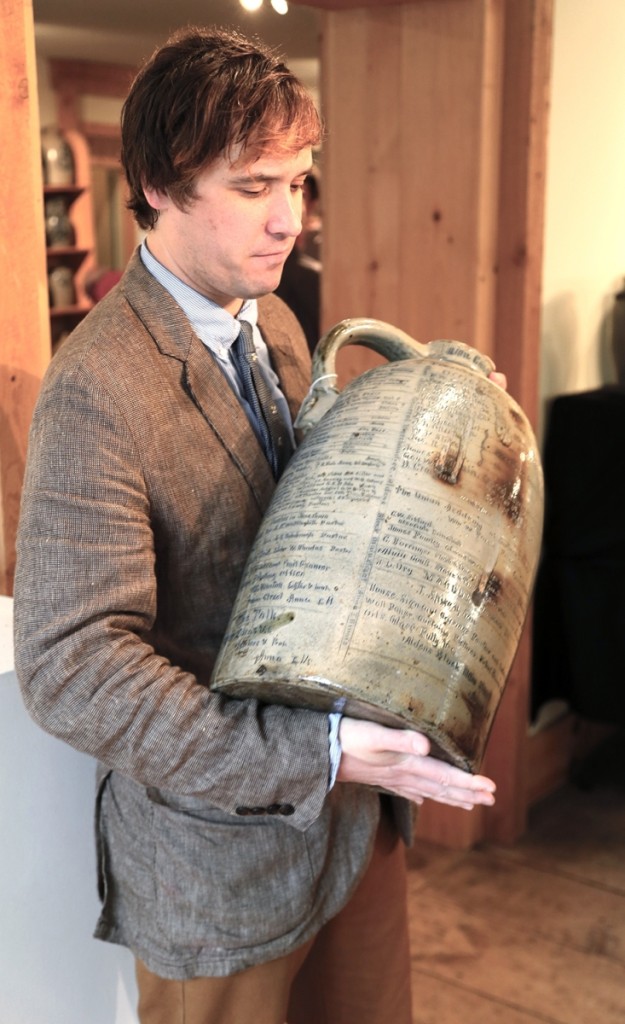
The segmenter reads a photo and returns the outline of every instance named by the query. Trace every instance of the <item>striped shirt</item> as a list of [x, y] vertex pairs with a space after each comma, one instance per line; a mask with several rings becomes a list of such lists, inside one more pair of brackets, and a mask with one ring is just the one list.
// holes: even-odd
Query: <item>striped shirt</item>
[[257, 436], [261, 440], [259, 424], [249, 404], [242, 394], [236, 367], [232, 359], [231, 349], [240, 332], [240, 320], [244, 320], [251, 324], [259, 365], [291, 435], [291, 443], [295, 446], [291, 419], [286, 399], [280, 388], [278, 377], [272, 369], [268, 350], [257, 325], [258, 310], [256, 299], [245, 300], [236, 318], [223, 308], [182, 281], [158, 261], [150, 252], [144, 239], [140, 252], [143, 265], [169, 293], [186, 315], [195, 333], [216, 360], [246, 413]]

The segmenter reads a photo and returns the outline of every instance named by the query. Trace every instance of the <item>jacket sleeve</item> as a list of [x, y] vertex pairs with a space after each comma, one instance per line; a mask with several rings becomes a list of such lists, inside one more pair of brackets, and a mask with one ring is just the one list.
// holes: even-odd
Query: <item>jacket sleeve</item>
[[46, 730], [141, 784], [204, 800], [230, 814], [242, 807], [288, 805], [295, 809], [286, 821], [303, 830], [319, 815], [327, 792], [329, 767], [327, 715], [222, 698], [156, 651], [149, 640], [156, 613], [155, 547], [148, 490], [133, 435], [112, 397], [79, 369], [44, 383], [32, 425], [20, 520], [14, 606], [16, 668], [26, 705], [33, 718]]

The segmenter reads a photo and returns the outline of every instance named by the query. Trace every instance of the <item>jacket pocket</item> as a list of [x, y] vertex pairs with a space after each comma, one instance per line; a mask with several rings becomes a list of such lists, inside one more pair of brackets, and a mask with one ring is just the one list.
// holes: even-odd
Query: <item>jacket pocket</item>
[[95, 834], [97, 885], [98, 896], [102, 907], [101, 912], [96, 928], [96, 936], [106, 932], [111, 924], [111, 916], [110, 897], [111, 885], [109, 875], [109, 859], [104, 827], [102, 806], [105, 792], [111, 775], [110, 771], [103, 772], [99, 771], [97, 781], [94, 822]]
[[179, 808], [163, 805], [155, 807], [157, 918], [160, 926], [171, 941], [184, 946], [212, 946], [232, 950], [265, 944], [291, 932], [306, 922], [313, 910], [314, 898], [325, 863], [327, 850], [327, 824], [324, 813], [305, 834], [273, 818], [246, 818], [243, 822], [215, 811], [216, 822]]

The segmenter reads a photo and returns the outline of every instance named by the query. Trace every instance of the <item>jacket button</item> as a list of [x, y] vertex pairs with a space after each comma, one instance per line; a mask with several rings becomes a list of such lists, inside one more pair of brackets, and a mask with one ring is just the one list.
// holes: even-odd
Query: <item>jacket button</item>
[[266, 808], [264, 807], [257, 806], [249, 808], [249, 813], [252, 815], [264, 815], [266, 812]]
[[282, 815], [287, 816], [294, 814], [295, 808], [290, 804], [287, 803], [280, 805], [279, 813]]
[[236, 808], [235, 813], [240, 816], [246, 816], [251, 814], [252, 812], [251, 808], [242, 806]]
[[266, 810], [268, 815], [274, 815], [279, 814], [282, 805], [275, 803], [268, 806]]

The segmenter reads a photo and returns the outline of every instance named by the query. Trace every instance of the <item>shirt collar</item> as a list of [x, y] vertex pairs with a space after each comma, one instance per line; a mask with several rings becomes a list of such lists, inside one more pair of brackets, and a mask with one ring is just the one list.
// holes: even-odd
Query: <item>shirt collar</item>
[[141, 246], [140, 254], [144, 266], [169, 293], [182, 309], [201, 341], [217, 355], [224, 357], [240, 333], [240, 320], [245, 320], [255, 328], [257, 322], [258, 310], [256, 299], [245, 300], [236, 318], [220, 306], [185, 283], [162, 264], [153, 256], [144, 240]]

